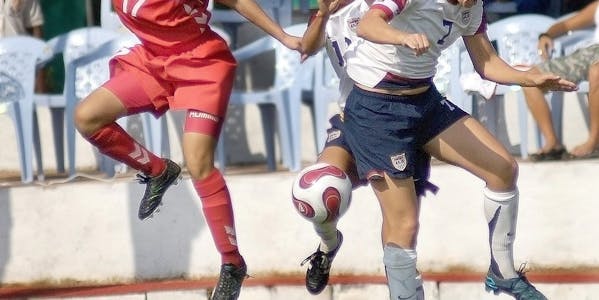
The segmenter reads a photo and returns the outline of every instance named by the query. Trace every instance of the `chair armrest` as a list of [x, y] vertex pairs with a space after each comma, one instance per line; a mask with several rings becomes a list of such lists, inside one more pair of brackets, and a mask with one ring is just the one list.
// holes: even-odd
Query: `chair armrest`
[[274, 50], [275, 44], [274, 46], [275, 41], [273, 37], [267, 36], [259, 39], [238, 49], [233, 52], [233, 55], [237, 61], [242, 61], [247, 60], [259, 54], [264, 53], [271, 50]]

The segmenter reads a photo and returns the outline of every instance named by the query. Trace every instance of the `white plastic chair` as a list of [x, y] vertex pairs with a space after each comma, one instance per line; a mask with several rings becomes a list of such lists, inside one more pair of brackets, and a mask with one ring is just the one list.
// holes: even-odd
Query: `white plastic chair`
[[[537, 51], [537, 43], [539, 34], [545, 32], [555, 21], [555, 19], [544, 15], [528, 14], [523, 14], [502, 19], [489, 25], [488, 30], [489, 39], [496, 44], [499, 56], [512, 66], [531, 66], [541, 61]], [[498, 114], [503, 111], [505, 96], [510, 93], [516, 93], [518, 100], [518, 111], [520, 142], [520, 156], [525, 159], [528, 155], [528, 109], [522, 92], [520, 86], [511, 86], [497, 85], [494, 97], [483, 104], [483, 117], [488, 121], [484, 123], [490, 131], [499, 139], [510, 148], [511, 144], [507, 135], [504, 116]]]
[[[293, 134], [291, 128], [299, 127], [300, 117], [296, 109], [301, 106], [301, 94], [302, 86], [297, 83], [304, 72], [310, 72], [300, 62], [300, 55], [295, 51], [290, 50], [270, 36], [265, 36], [233, 52], [236, 59], [240, 63], [267, 52], [274, 51], [275, 57], [274, 84], [269, 88], [262, 90], [242, 90], [234, 88], [230, 100], [230, 105], [245, 105], [256, 104], [260, 110], [266, 148], [268, 170], [276, 170], [275, 145], [274, 141], [275, 125], [277, 125], [282, 155], [283, 164], [293, 171], [300, 170], [300, 157], [294, 154], [292, 148], [296, 146], [292, 144]], [[224, 138], [221, 137], [217, 149], [217, 157], [220, 168], [223, 169], [226, 164]], [[307, 24], [289, 26], [284, 30], [291, 34], [303, 33]]]
[[[77, 58], [91, 51], [100, 45], [122, 35], [112, 30], [98, 27], [86, 27], [73, 30], [50, 39], [47, 44], [54, 55], [62, 55], [65, 68], [69, 64]], [[50, 107], [54, 139], [55, 152], [58, 172], [61, 173], [65, 171], [64, 160], [64, 121], [65, 117], [64, 110], [66, 104], [64, 87], [62, 94], [35, 94], [34, 98], [36, 105], [46, 106]], [[75, 166], [69, 166], [72, 170]], [[66, 115], [67, 119], [71, 116]]]
[[0, 114], [5, 108], [11, 117], [16, 133], [22, 182], [28, 183], [33, 181], [33, 168], [32, 163], [34, 151], [37, 164], [38, 179], [43, 180], [43, 167], [39, 132], [33, 99], [36, 76], [36, 71], [39, 61], [49, 56], [49, 49], [44, 41], [28, 36], [14, 36], [0, 39]]
[[[95, 49], [79, 57], [68, 64], [65, 74], [65, 89], [66, 105], [65, 112], [68, 117], [66, 120], [66, 128], [69, 170], [69, 175], [72, 176], [76, 173], [75, 166], [75, 146], [76, 134], [73, 116], [75, 107], [80, 99], [82, 99], [109, 79], [109, 60], [120, 51], [126, 52], [128, 48], [140, 42], [133, 35], [121, 35], [119, 38], [113, 39], [106, 42], [99, 46]], [[141, 114], [142, 120], [145, 143], [151, 151], [159, 154], [161, 149], [161, 140], [162, 126], [161, 121], [156, 119], [148, 113]], [[118, 163], [108, 157], [103, 155], [99, 155], [99, 161], [100, 169], [109, 176], [114, 176]], [[119, 125], [124, 128], [127, 128], [127, 117], [118, 120]]]

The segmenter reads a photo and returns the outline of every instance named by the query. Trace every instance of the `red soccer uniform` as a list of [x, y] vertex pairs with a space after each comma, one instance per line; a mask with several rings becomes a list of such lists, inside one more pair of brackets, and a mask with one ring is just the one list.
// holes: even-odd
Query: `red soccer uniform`
[[148, 110], [158, 116], [168, 109], [192, 109], [202, 111], [222, 118], [225, 115], [233, 82], [236, 63], [228, 47], [222, 38], [212, 31], [208, 24], [210, 13], [207, 9], [207, 1], [197, 0], [112, 0], [113, 6], [124, 25], [140, 39], [142, 44], [135, 47], [127, 54], [117, 56], [111, 60], [111, 78], [104, 86], [120, 98], [130, 114]]

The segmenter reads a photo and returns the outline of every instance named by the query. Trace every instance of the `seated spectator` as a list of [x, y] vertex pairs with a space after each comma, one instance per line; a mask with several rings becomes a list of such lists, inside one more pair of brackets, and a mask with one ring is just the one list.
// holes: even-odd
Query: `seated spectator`
[[38, 0], [5, 0], [0, 2], [0, 37], [4, 37], [18, 35], [30, 35], [42, 39], [42, 26], [44, 21], [42, 11]]
[[[545, 61], [535, 66], [536, 70], [557, 74], [563, 78], [577, 83], [585, 80], [589, 81], [589, 93], [588, 97], [590, 120], [590, 130], [588, 138], [585, 142], [573, 148], [568, 154], [562, 142], [558, 140], [553, 126], [549, 107], [544, 98], [544, 91], [533, 87], [523, 88], [528, 106], [543, 135], [545, 142], [540, 151], [530, 156], [531, 160], [537, 161], [561, 159], [565, 156], [575, 159], [599, 157], [599, 97], [598, 85], [599, 81], [599, 43], [578, 50], [569, 55], [550, 59], [548, 54], [553, 50], [553, 39], [566, 34], [570, 31], [586, 28], [596, 25], [599, 14], [597, 10], [599, 1], [594, 1], [570, 17], [569, 17], [552, 25], [547, 31], [539, 36], [539, 53]], [[596, 29], [595, 37], [599, 36]]]

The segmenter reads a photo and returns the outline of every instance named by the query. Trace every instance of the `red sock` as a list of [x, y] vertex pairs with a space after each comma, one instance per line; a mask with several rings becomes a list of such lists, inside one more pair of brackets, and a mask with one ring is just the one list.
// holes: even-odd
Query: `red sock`
[[130, 167], [140, 171], [147, 175], [154, 176], [160, 175], [166, 166], [165, 161], [152, 153], [136, 141], [116, 123], [111, 123], [85, 138], [102, 153], [114, 159], [124, 163]]
[[203, 211], [207, 224], [211, 231], [215, 245], [221, 256], [223, 264], [230, 263], [240, 266], [244, 263], [243, 259], [239, 252], [237, 245], [233, 211], [230, 196], [226, 184], [222, 175], [218, 169], [214, 169], [208, 177], [200, 181], [194, 180], [193, 183], [196, 190], [201, 199]]

